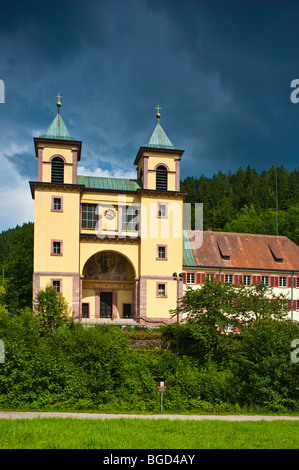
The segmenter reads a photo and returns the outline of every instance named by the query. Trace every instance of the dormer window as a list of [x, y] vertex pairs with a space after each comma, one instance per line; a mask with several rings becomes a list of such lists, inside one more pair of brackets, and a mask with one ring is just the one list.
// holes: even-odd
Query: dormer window
[[270, 241], [272, 242], [268, 245], [271, 253], [274, 259], [277, 263], [283, 263], [283, 256], [280, 249], [279, 245], [274, 241]]
[[230, 250], [226, 245], [226, 243], [221, 240], [217, 242], [219, 250], [222, 259], [225, 260], [230, 260]]
[[156, 169], [156, 189], [159, 190], [167, 190], [167, 168], [163, 165], [159, 165]]
[[64, 162], [62, 158], [57, 156], [52, 159], [51, 164], [51, 182], [54, 183], [64, 183]]

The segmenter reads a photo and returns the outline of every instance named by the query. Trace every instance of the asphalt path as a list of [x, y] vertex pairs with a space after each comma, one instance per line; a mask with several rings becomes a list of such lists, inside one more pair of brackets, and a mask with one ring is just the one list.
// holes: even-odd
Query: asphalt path
[[180, 420], [196, 420], [194, 421], [204, 420], [240, 421], [258, 421], [291, 420], [299, 421], [299, 416], [282, 416], [254, 415], [190, 415], [168, 414], [157, 414], [149, 415], [151, 414], [144, 415], [140, 414], [114, 414], [92, 413], [55, 412], [0, 412], [0, 419], [24, 419], [47, 418], [63, 418], [86, 419], [100, 420], [115, 419], [120, 419], [124, 418], [129, 419], [157, 419]]

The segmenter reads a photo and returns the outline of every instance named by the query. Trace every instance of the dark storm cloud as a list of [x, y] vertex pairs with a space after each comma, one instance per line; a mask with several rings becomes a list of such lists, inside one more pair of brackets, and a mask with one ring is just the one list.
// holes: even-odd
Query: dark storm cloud
[[[267, 169], [273, 164], [294, 168], [298, 163], [299, 133], [299, 107], [290, 102], [290, 81], [299, 76], [296, 60], [297, 55], [299, 8], [297, 2], [193, 1], [160, 0], [96, 1], [76, 1], [10, 2], [2, 7], [0, 78], [4, 79], [6, 87], [6, 103], [0, 108], [4, 147], [14, 142], [26, 147], [23, 159], [20, 151], [10, 152], [10, 159], [21, 174], [30, 175], [35, 164], [32, 137], [45, 133], [55, 115], [55, 96], [59, 91], [63, 96], [62, 115], [71, 134], [83, 142], [82, 163], [85, 167], [131, 168], [139, 146], [146, 144], [155, 126], [155, 105], [162, 106], [161, 123], [174, 145], [184, 149], [182, 176], [205, 174], [209, 176], [218, 171], [234, 171], [240, 166], [250, 165], [260, 171]], [[32, 162], [23, 170], [32, 148]]]
[[28, 178], [28, 180], [35, 181], [37, 178], [37, 174], [36, 161], [32, 157], [32, 153], [21, 152], [19, 153], [15, 153], [11, 155], [4, 155], [5, 158], [12, 163], [12, 164], [23, 177]]

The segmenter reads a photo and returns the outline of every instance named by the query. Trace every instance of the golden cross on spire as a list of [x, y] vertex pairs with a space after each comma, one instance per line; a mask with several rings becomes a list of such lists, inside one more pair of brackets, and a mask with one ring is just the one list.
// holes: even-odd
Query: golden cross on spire
[[55, 97], [58, 98], [57, 105], [58, 108], [61, 107], [61, 103], [60, 99], [64, 97], [60, 95], [60, 93], [58, 93], [58, 95]]
[[157, 117], [159, 123], [159, 120], [160, 116], [161, 116], [159, 111], [162, 109], [159, 105], [156, 107], [154, 108], [157, 109], [156, 117]]

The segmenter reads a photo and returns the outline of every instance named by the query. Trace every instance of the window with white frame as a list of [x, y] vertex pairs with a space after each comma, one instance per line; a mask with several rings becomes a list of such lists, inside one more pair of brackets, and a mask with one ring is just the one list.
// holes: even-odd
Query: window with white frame
[[262, 276], [262, 283], [267, 286], [269, 286], [269, 276]]
[[160, 218], [166, 218], [167, 216], [167, 204], [165, 203], [158, 203], [158, 211], [157, 216]]
[[225, 328], [225, 332], [228, 333], [232, 333], [234, 330], [234, 326], [230, 324], [228, 324]]
[[52, 286], [55, 288], [56, 292], [60, 294], [61, 292], [61, 281], [59, 280], [52, 280]]
[[297, 300], [296, 303], [296, 311], [299, 311], [299, 300]]
[[299, 277], [297, 277], [296, 284], [297, 288], [299, 288]]
[[51, 255], [62, 255], [62, 241], [60, 240], [51, 240]]
[[209, 281], [213, 281], [214, 279], [214, 274], [209, 273], [207, 274], [206, 275], [206, 276]]
[[157, 248], [157, 259], [160, 260], [160, 259], [165, 260], [167, 259], [167, 249], [166, 245], [158, 245]]
[[86, 203], [82, 204], [82, 222], [81, 220], [82, 225], [82, 229], [95, 229], [98, 222], [97, 204], [93, 204]]
[[56, 197], [52, 197], [52, 204], [51, 211], [54, 212], [62, 212], [62, 197], [58, 197], [54, 196]]
[[233, 283], [233, 275], [231, 274], [225, 274], [225, 282], [229, 283]]
[[125, 231], [138, 231], [139, 227], [139, 206], [135, 206], [131, 205], [133, 206], [128, 206], [123, 208], [122, 213], [122, 230]]
[[187, 284], [195, 284], [195, 273], [187, 273]]
[[279, 277], [279, 287], [286, 287], [287, 285], [287, 277]]
[[251, 276], [249, 275], [244, 275], [243, 278], [243, 285], [248, 286], [252, 285], [251, 284]]
[[166, 284], [164, 283], [158, 283], [157, 286], [157, 291], [156, 296], [159, 297], [166, 297]]

